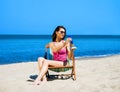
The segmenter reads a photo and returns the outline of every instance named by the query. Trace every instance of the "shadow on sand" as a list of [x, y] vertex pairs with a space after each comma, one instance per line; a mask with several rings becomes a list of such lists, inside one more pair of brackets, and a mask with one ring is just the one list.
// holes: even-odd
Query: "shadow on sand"
[[[71, 76], [67, 76], [59, 75], [51, 75], [47, 77], [47, 81], [62, 80], [66, 80], [71, 78]], [[30, 82], [34, 82], [34, 81], [37, 77], [39, 75], [30, 75], [29, 78], [31, 78], [26, 81]]]

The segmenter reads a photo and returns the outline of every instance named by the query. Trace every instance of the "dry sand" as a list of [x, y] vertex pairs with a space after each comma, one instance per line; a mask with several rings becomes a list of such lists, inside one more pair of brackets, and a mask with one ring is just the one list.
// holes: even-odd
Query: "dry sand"
[[36, 77], [34, 76], [39, 73], [38, 72], [37, 64], [36, 62], [22, 63], [13, 64], [5, 65], [0, 65], [0, 92], [120, 92], [120, 55], [115, 55], [117, 56], [113, 56], [101, 58], [91, 58], [76, 60], [76, 66], [77, 80], [75, 81], [74, 82], [71, 78], [63, 80], [64, 79], [54, 79], [43, 84], [39, 85], [31, 85], [33, 84], [32, 80], [34, 79], [30, 76]]

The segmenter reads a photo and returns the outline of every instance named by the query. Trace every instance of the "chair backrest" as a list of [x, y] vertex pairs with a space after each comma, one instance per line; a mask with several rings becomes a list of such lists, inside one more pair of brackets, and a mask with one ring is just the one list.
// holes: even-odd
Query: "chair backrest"
[[52, 60], [53, 60], [53, 53], [51, 49], [52, 48], [48, 48], [47, 53], [47, 57], [48, 55], [47, 59]]

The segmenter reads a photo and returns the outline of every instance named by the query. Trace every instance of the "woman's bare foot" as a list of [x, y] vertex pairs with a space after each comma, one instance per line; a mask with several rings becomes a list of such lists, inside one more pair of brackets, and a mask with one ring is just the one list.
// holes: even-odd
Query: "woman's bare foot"
[[41, 81], [37, 80], [35, 80], [33, 84], [34, 85], [40, 85], [41, 83]]
[[35, 80], [33, 84], [34, 85], [39, 85], [43, 84], [47, 82], [47, 79], [45, 75], [40, 82], [40, 80]]

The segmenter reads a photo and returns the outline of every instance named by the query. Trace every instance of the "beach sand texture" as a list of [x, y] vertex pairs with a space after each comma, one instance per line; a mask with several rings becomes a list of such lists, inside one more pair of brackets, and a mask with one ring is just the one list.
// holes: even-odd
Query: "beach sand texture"
[[[120, 55], [117, 55], [108, 57], [100, 58], [92, 58], [82, 59], [76, 60], [76, 68], [77, 80], [75, 81], [74, 82], [71, 78], [63, 80], [64, 79], [54, 79], [50, 80], [46, 83], [42, 83], [41, 85], [32, 85], [33, 83], [32, 79], [30, 77], [38, 74], [38, 71], [37, 62], [20, 63], [14, 64], [4, 65], [0, 65], [0, 92], [120, 92]], [[72, 72], [70, 71], [69, 71], [67, 72]], [[49, 73], [54, 73], [52, 72], [51, 72]]]

